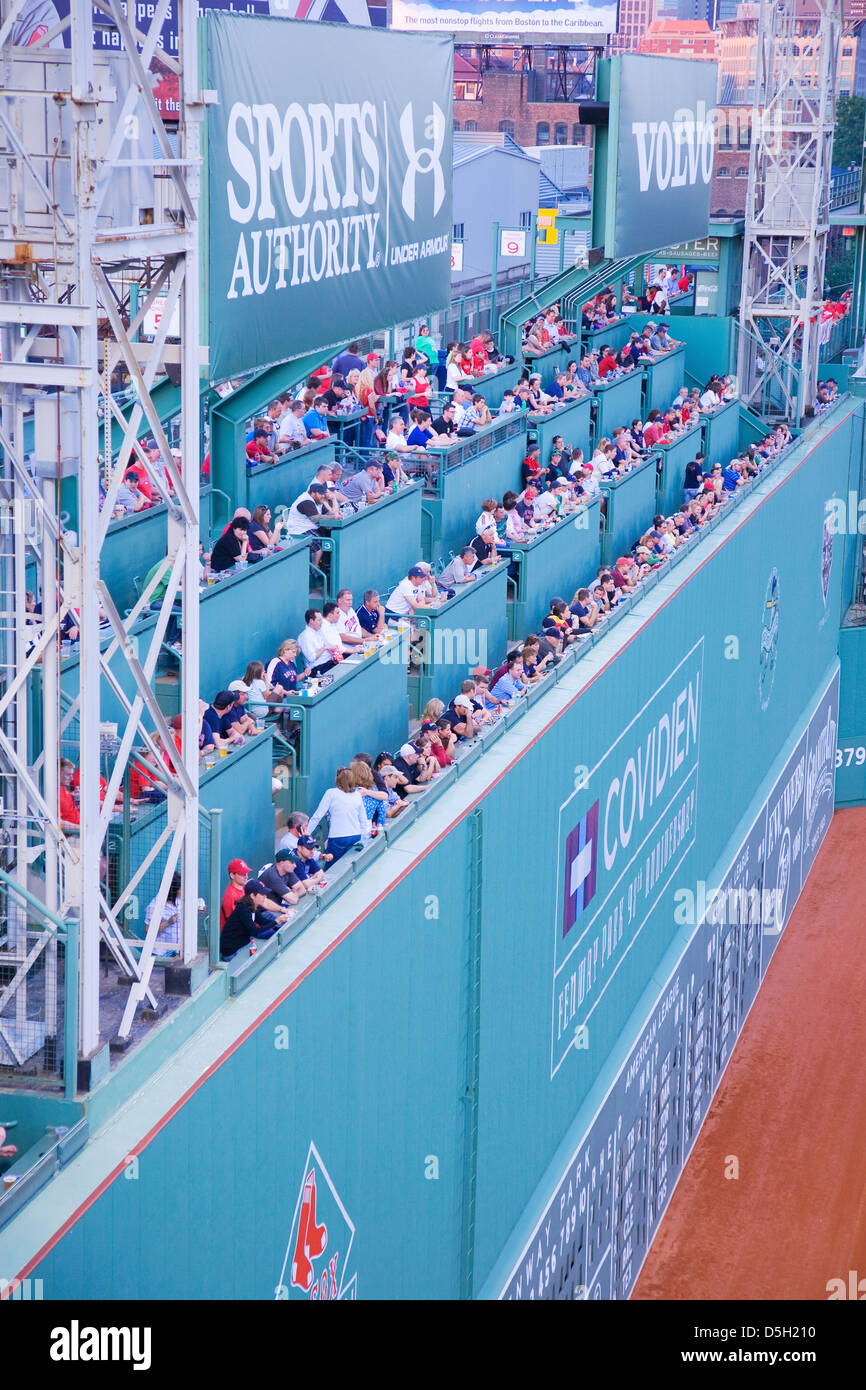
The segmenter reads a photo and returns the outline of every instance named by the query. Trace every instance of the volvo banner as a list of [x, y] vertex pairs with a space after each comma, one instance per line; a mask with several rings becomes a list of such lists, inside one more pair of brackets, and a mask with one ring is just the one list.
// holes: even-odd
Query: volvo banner
[[332, 345], [447, 304], [450, 298], [451, 216], [452, 40], [213, 12], [207, 15], [208, 86], [216, 90], [219, 103], [208, 110], [208, 266], [210, 377], [213, 381]]
[[611, 85], [611, 149], [616, 161], [614, 234], [608, 253], [620, 258], [646, 250], [707, 236], [713, 167], [717, 70], [715, 63], [638, 55], [624, 55], [615, 61]]

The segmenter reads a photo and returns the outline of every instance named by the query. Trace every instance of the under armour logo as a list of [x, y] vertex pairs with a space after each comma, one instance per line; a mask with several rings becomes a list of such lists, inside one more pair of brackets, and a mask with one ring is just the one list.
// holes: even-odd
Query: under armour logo
[[416, 149], [413, 103], [409, 102], [405, 107], [400, 118], [400, 129], [403, 143], [409, 162], [403, 181], [401, 198], [404, 209], [409, 218], [415, 219], [415, 185], [417, 175], [433, 173], [433, 213], [438, 213], [445, 196], [445, 181], [440, 157], [445, 137], [445, 116], [437, 104], [432, 102], [432, 112], [424, 119], [424, 137], [432, 142], [430, 146]]

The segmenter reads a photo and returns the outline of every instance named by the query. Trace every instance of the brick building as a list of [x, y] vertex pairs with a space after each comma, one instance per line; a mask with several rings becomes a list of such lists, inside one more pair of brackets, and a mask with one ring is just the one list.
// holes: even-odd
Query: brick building
[[480, 97], [466, 100], [465, 92], [470, 80], [467, 74], [461, 78], [464, 97], [460, 99], [456, 90], [453, 115], [455, 131], [496, 131], [509, 134], [522, 146], [581, 144], [591, 144], [587, 127], [575, 120], [576, 106], [571, 101], [534, 99], [545, 95], [543, 84], [538, 81], [539, 74], [490, 68], [484, 71], [479, 85]]
[[654, 19], [638, 41], [637, 48], [638, 53], [689, 58], [711, 61], [717, 58], [719, 34], [711, 29], [705, 20]]

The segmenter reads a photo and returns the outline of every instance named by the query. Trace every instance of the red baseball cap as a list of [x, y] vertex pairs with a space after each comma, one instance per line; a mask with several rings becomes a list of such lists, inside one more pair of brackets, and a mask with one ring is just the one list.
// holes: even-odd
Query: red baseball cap
[[371, 352], [367, 354], [366, 361], [369, 363], [378, 362], [379, 358], [379, 354], [375, 352]]
[[471, 674], [475, 677], [489, 677], [492, 673], [490, 669], [480, 665], [473, 668]]
[[536, 490], [531, 487], [527, 487], [524, 492], [524, 498], [528, 498], [530, 500], [534, 499], [537, 494]]
[[228, 864], [228, 872], [231, 874], [240, 874], [249, 875], [251, 871], [249, 866], [241, 858], [235, 858]]

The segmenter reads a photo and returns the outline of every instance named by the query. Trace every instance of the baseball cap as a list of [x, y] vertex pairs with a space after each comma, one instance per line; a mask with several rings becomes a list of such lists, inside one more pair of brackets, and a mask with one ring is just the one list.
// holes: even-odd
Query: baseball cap
[[491, 669], [480, 665], [473, 668], [471, 674], [476, 677], [489, 677], [492, 673]]
[[228, 872], [234, 874], [250, 874], [250, 867], [243, 859], [235, 858], [228, 864]]
[[454, 698], [453, 703], [456, 709], [458, 706], [472, 710], [472, 702], [468, 696], [463, 694], [460, 694]]
[[325, 493], [327, 490], [327, 486], [323, 483], [314, 481], [309, 484], [308, 489], [309, 493]]
[[245, 894], [258, 893], [266, 894], [267, 890], [264, 884], [258, 878], [251, 878], [245, 883], [244, 888]]
[[382, 777], [391, 776], [398, 776], [399, 774], [396, 768], [390, 764], [384, 764], [379, 768], [379, 773]]
[[230, 692], [249, 692], [249, 688], [245, 682], [241, 679], [237, 679], [229, 683], [228, 690]]
[[527, 487], [524, 492], [524, 498], [530, 500], [534, 499], [537, 495], [536, 490], [532, 487]]
[[378, 362], [379, 358], [379, 354], [375, 352], [369, 352], [366, 357], [367, 363]]
[[287, 849], [281, 849], [276, 852], [274, 858], [274, 862], [277, 863], [289, 861], [293, 861], [293, 856], [291, 851]]
[[426, 576], [426, 571], [417, 564], [411, 567], [408, 572], [408, 576]]
[[418, 751], [414, 744], [410, 742], [406, 742], [398, 751], [398, 757], [403, 757], [410, 756]]
[[314, 838], [310, 835], [305, 834], [298, 837], [297, 842], [298, 847], [305, 847], [311, 849], [318, 849], [317, 843]]

